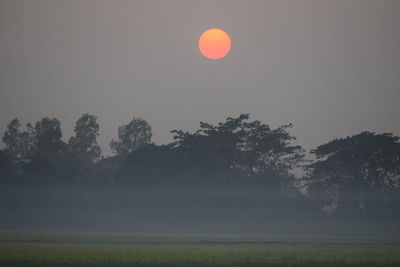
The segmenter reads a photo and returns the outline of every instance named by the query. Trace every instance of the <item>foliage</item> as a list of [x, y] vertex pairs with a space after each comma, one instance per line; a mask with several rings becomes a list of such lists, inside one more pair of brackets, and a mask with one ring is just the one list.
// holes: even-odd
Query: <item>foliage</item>
[[223, 169], [225, 173], [224, 178], [228, 184], [234, 185], [238, 183], [248, 183], [255, 180], [263, 181], [270, 186], [279, 186], [280, 179], [286, 177], [290, 177], [294, 168], [299, 166], [302, 162], [304, 155], [303, 149], [299, 146], [290, 145], [295, 138], [287, 131], [293, 126], [290, 124], [281, 126], [275, 129], [271, 129], [269, 125], [264, 124], [257, 120], [249, 122], [249, 114], [242, 114], [236, 118], [229, 117], [225, 122], [220, 123], [215, 126], [207, 123], [200, 122], [200, 129], [193, 133], [185, 132], [178, 130], [173, 130], [175, 143], [174, 146], [183, 150], [190, 155], [195, 155], [196, 160], [200, 157], [214, 160], [218, 169]]
[[[305, 164], [304, 151], [301, 146], [292, 144], [296, 139], [290, 132], [292, 125], [288, 124], [273, 128], [257, 120], [251, 121], [249, 114], [242, 114], [237, 117], [229, 117], [224, 121], [215, 125], [201, 122], [198, 130], [191, 132], [173, 130], [174, 142], [166, 145], [156, 145], [151, 143], [152, 129], [146, 120], [134, 117], [129, 123], [118, 128], [118, 139], [111, 141], [110, 146], [117, 155], [100, 159], [101, 151], [97, 141], [100, 128], [95, 115], [83, 114], [76, 122], [74, 133], [67, 145], [62, 139], [61, 125], [59, 119], [46, 117], [33, 124], [27, 123], [25, 129], [21, 131], [21, 122], [14, 118], [8, 125], [3, 137], [4, 149], [0, 154], [0, 172], [2, 184], [6, 181], [18, 184], [48, 184], [137, 185], [152, 186], [163, 185], [186, 186], [262, 187], [273, 191], [285, 193], [289, 190], [300, 195], [299, 191], [294, 182], [294, 171]], [[311, 151], [317, 158], [312, 164], [306, 165], [307, 175], [296, 180], [297, 185], [306, 185], [310, 199], [315, 200], [328, 212], [338, 212], [345, 211], [349, 214], [364, 212], [376, 215], [388, 213], [393, 214], [397, 212], [398, 194], [400, 187], [400, 138], [389, 133], [377, 134], [370, 132], [363, 132], [354, 136], [333, 140]]]
[[35, 142], [36, 135], [33, 127], [29, 122], [26, 126], [26, 131], [22, 132], [20, 130], [21, 125], [18, 119], [14, 118], [7, 126], [7, 131], [4, 133], [3, 140], [6, 146], [4, 152], [14, 159], [23, 158], [28, 158], [34, 155], [36, 149]]
[[60, 126], [60, 122], [58, 119], [46, 117], [39, 121], [35, 125], [36, 138], [37, 146], [37, 153], [36, 157], [43, 158], [50, 160], [54, 160], [58, 158], [60, 154], [66, 151], [66, 144], [61, 140], [62, 134]]
[[366, 198], [370, 195], [384, 193], [399, 189], [400, 181], [400, 145], [399, 138], [390, 134], [377, 134], [370, 132], [364, 132], [350, 137], [334, 140], [320, 146], [311, 152], [316, 155], [317, 161], [311, 164], [309, 168], [311, 172], [309, 181], [310, 185], [309, 188], [311, 193], [323, 192], [325, 196], [330, 196], [329, 201], [334, 202], [339, 208], [348, 209], [361, 208], [366, 210]]
[[97, 122], [97, 117], [86, 113], [84, 114], [77, 120], [75, 128], [74, 127], [75, 136], [71, 137], [68, 144], [71, 152], [78, 161], [80, 165], [87, 166], [93, 163], [100, 158], [101, 153], [101, 149], [96, 140], [99, 133], [99, 125]]
[[118, 155], [124, 156], [136, 149], [140, 148], [147, 145], [151, 143], [152, 131], [151, 126], [143, 119], [134, 117], [128, 124], [120, 126], [118, 129], [118, 140], [112, 140], [110, 143], [111, 150]]

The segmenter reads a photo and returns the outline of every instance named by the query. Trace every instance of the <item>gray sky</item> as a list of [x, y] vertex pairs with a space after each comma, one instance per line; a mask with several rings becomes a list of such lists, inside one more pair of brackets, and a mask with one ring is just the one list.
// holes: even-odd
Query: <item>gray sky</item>
[[[105, 152], [109, 154], [108, 142], [117, 135], [117, 127], [135, 116], [144, 117], [153, 127], [154, 141], [159, 144], [171, 142], [171, 129], [194, 130], [200, 121], [215, 123], [242, 113], [250, 113], [252, 117], [275, 126], [294, 122], [293, 134], [298, 137], [298, 142], [308, 149], [335, 138], [355, 134], [365, 130], [400, 134], [400, 0], [333, 0], [219, 1], [161, 0], [157, 1], [87, 0], [0, 0], [0, 131], [2, 135], [8, 122], [16, 116], [24, 123], [36, 121], [45, 116], [56, 117], [61, 120], [65, 140], [71, 136], [75, 122], [83, 112], [97, 115], [101, 130], [99, 140]], [[225, 30], [232, 38], [232, 50], [225, 59], [212, 61], [202, 57], [197, 48], [198, 37], [203, 31], [215, 27]]]

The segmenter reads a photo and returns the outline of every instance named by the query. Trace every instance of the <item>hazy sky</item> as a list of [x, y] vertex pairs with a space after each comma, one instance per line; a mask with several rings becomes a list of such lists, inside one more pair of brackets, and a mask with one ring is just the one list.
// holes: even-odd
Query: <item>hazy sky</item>
[[[157, 1], [45, 0], [0, 0], [0, 132], [2, 136], [8, 121], [17, 116], [23, 123], [36, 121], [45, 116], [56, 117], [61, 120], [65, 140], [71, 136], [75, 122], [83, 112], [97, 115], [101, 130], [99, 141], [108, 154], [108, 142], [117, 135], [117, 127], [135, 116], [144, 117], [153, 127], [154, 140], [157, 144], [171, 142], [170, 129], [194, 130], [200, 121], [215, 123], [242, 113], [250, 113], [252, 117], [275, 126], [291, 122], [295, 125], [293, 132], [298, 138], [298, 142], [308, 149], [337, 137], [343, 137], [367, 130], [400, 134], [400, 1], [396, 0], [321, 0], [231, 1], [215, 0], [181, 1], [161, 0]], [[198, 37], [205, 29], [218, 27], [226, 31], [232, 38], [232, 50], [227, 57], [219, 61], [212, 61], [202, 57], [197, 48]]]

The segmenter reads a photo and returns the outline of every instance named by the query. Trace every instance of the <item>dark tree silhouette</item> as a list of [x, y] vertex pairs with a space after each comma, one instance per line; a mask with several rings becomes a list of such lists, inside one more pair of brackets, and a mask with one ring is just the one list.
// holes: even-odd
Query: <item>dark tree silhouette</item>
[[74, 129], [75, 135], [71, 137], [68, 144], [70, 150], [72, 154], [81, 166], [87, 166], [93, 163], [100, 158], [101, 153], [101, 149], [97, 142], [97, 137], [99, 134], [99, 125], [97, 122], [97, 117], [86, 113], [81, 116], [77, 121]]
[[18, 119], [16, 118], [15, 118], [7, 125], [7, 129], [3, 136], [3, 142], [4, 142], [6, 146], [4, 150], [8, 155], [14, 158], [15, 158], [19, 157], [20, 153], [20, 131], [19, 129], [21, 125]]
[[50, 118], [46, 117], [41, 120], [35, 124], [36, 137], [37, 143], [37, 157], [46, 159], [50, 160], [54, 160], [58, 158], [62, 153], [66, 151], [66, 144], [61, 140], [62, 134], [60, 126], [60, 121], [55, 118]]
[[32, 157], [36, 153], [35, 140], [35, 130], [29, 122], [26, 126], [26, 131], [22, 132], [20, 130], [21, 125], [18, 119], [14, 118], [7, 126], [7, 129], [3, 137], [3, 141], [6, 146], [4, 152], [8, 155], [13, 159], [26, 158]]
[[120, 126], [118, 129], [118, 140], [113, 140], [110, 142], [110, 146], [113, 152], [120, 156], [125, 156], [136, 149], [140, 148], [147, 145], [151, 143], [152, 131], [151, 127], [146, 120], [139, 118], [134, 117], [128, 124]]
[[309, 166], [310, 172], [310, 178], [306, 179], [309, 183], [309, 192], [315, 196], [322, 194], [326, 200], [322, 203], [334, 210], [335, 206], [338, 211], [352, 211], [356, 209], [368, 210], [368, 198], [377, 194], [387, 193], [399, 189], [400, 183], [400, 145], [399, 138], [388, 133], [381, 134], [377, 134], [370, 132], [364, 132], [350, 137], [334, 140], [320, 146], [317, 149], [310, 151], [317, 156], [317, 161]]
[[20, 174], [15, 177], [17, 183], [31, 184], [35, 185], [46, 184], [65, 184], [73, 177], [72, 172], [74, 169], [69, 155], [67, 152], [67, 145], [61, 140], [62, 134], [60, 126], [60, 121], [55, 118], [51, 118], [45, 117], [36, 123], [34, 128], [29, 126], [30, 132], [26, 132], [25, 137], [26, 139], [31, 141], [32, 152], [28, 160], [25, 160], [17, 162], [16, 166]]
[[236, 118], [227, 118], [227, 120], [215, 126], [207, 123], [200, 123], [200, 129], [194, 133], [184, 132], [180, 130], [174, 130], [175, 147], [183, 149], [190, 155], [202, 155], [202, 157], [208, 159], [212, 158], [219, 163], [213, 165], [219, 170], [224, 169], [224, 174], [221, 178], [226, 180], [225, 183], [232, 185], [257, 183], [258, 184], [262, 183], [271, 187], [283, 187], [284, 178], [292, 178], [291, 170], [302, 163], [304, 155], [303, 149], [299, 146], [294, 146], [289, 143], [296, 138], [289, 134], [288, 129], [293, 126], [290, 124], [281, 126], [276, 129], [271, 129], [269, 125], [263, 124], [259, 121], [255, 121], [249, 122], [249, 114], [242, 114]]

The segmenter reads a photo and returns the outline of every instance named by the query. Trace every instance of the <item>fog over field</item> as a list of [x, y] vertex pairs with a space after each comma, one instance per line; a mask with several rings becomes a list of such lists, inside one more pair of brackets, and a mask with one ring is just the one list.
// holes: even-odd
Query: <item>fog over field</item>
[[383, 214], [379, 217], [356, 214], [337, 216], [320, 215], [316, 207], [309, 206], [304, 200], [288, 200], [277, 193], [254, 189], [232, 190], [214, 188], [208, 189], [182, 189], [174, 188], [154, 189], [100, 188], [42, 187], [38, 188], [26, 187], [19, 188], [11, 187], [2, 187], [0, 191], [0, 206], [2, 213], [0, 224], [0, 229], [19, 230], [83, 231], [151, 233], [236, 235], [253, 235], [257, 234], [268, 235], [301, 236], [345, 236], [392, 237], [399, 236], [398, 224], [400, 219], [398, 214]]

